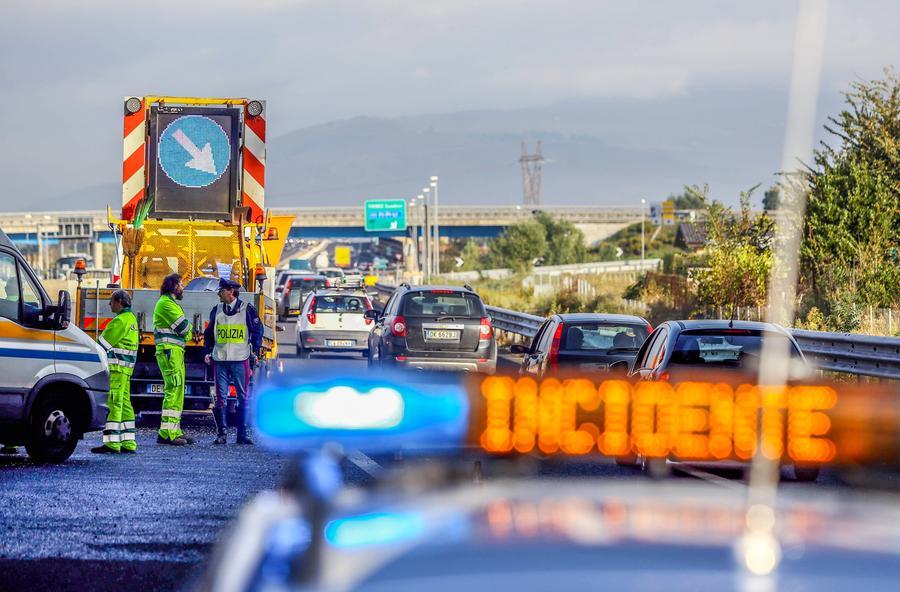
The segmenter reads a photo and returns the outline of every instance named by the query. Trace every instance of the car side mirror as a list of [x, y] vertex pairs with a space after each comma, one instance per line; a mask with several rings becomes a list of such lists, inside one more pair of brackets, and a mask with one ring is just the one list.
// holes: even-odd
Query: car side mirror
[[373, 309], [370, 309], [365, 311], [364, 316], [366, 319], [374, 320], [378, 320], [381, 316], [377, 310]]
[[63, 330], [68, 327], [71, 317], [71, 304], [69, 292], [65, 290], [60, 290], [58, 296], [58, 303], [53, 313], [53, 324], [55, 329], [59, 330]]
[[521, 344], [516, 343], [511, 345], [510, 348], [511, 353], [521, 355], [527, 354], [529, 350], [528, 346]]

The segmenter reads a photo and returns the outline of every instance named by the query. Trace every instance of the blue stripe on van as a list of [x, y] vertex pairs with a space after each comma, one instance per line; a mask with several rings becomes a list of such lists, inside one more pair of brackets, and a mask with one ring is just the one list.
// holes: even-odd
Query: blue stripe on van
[[18, 349], [0, 348], [0, 358], [52, 359], [66, 361], [78, 361], [95, 362], [100, 363], [100, 359], [98, 355], [92, 353], [66, 352], [51, 350], [26, 350]]

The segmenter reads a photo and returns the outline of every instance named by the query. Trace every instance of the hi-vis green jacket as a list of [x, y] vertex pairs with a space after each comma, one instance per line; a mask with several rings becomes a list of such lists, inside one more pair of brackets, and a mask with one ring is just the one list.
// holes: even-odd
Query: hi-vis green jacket
[[191, 338], [192, 328], [189, 322], [184, 316], [183, 310], [171, 295], [167, 294], [160, 297], [155, 306], [154, 315], [154, 335], [157, 349], [165, 349], [175, 347], [183, 349], [187, 340]]
[[139, 334], [137, 326], [137, 320], [130, 308], [126, 308], [108, 323], [98, 340], [101, 346], [106, 350], [110, 371], [124, 372], [130, 375], [134, 368], [137, 356], [139, 343]]

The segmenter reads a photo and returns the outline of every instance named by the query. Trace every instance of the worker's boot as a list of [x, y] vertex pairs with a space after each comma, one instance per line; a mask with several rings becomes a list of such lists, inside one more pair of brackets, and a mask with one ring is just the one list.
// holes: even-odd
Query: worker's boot
[[217, 430], [217, 436], [214, 442], [215, 445], [222, 445], [226, 444], [226, 435], [227, 431], [226, 424], [226, 409], [224, 405], [220, 407], [214, 407], [213, 414]]
[[251, 438], [247, 435], [246, 428], [246, 418], [245, 413], [246, 405], [238, 405], [236, 409], [235, 415], [237, 426], [237, 438], [236, 440], [237, 444], [249, 445], [253, 445], [254, 443]]

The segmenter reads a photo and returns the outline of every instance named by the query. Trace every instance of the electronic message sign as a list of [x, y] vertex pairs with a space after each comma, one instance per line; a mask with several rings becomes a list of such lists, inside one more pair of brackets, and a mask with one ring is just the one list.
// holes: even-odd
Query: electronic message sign
[[228, 219], [237, 203], [240, 168], [240, 109], [226, 107], [208, 108], [161, 105], [150, 107], [150, 166], [149, 193], [153, 200], [153, 215], [161, 217], [180, 217]]

